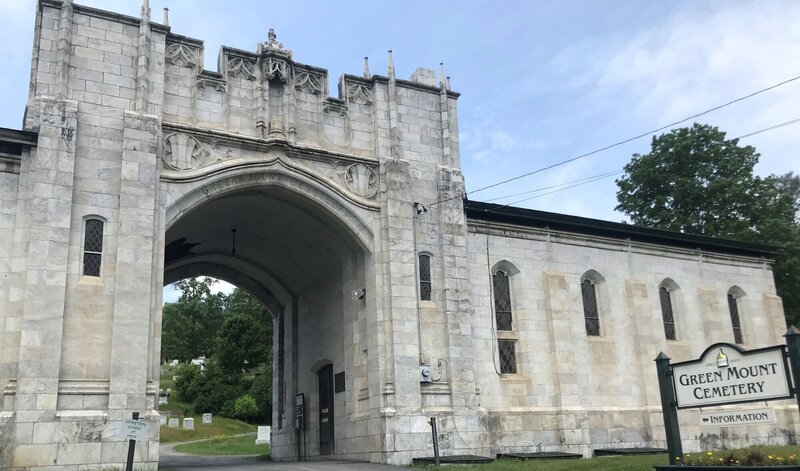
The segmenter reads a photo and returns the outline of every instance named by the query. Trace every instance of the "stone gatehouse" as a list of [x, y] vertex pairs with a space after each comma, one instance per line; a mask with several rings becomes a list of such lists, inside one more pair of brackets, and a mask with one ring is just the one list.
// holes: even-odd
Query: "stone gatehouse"
[[[541, 450], [591, 454], [595, 448], [665, 446], [653, 358], [663, 350], [676, 361], [694, 358], [714, 341], [730, 341], [749, 347], [779, 344], [786, 325], [772, 275], [772, 248], [640, 228], [628, 225], [463, 200], [455, 91], [431, 70], [418, 68], [407, 81], [397, 77], [389, 54], [386, 75], [342, 75], [331, 97], [327, 70], [302, 63], [272, 32], [252, 51], [221, 47], [217, 71], [204, 70], [205, 44], [151, 20], [146, 1], [139, 19], [56, 0], [38, 1], [29, 95], [22, 130], [0, 130], [0, 468], [16, 470], [115, 469], [128, 446], [112, 426], [137, 411], [152, 424], [147, 442], [138, 447], [137, 469], [156, 469], [162, 286], [188, 276], [211, 275], [245, 288], [267, 306], [275, 322], [273, 458], [295, 460], [300, 440], [312, 457], [327, 456], [401, 464], [432, 453], [428, 417], [437, 417], [443, 454], [483, 454]], [[696, 412], [681, 412], [686, 449], [793, 440], [797, 419], [792, 405], [774, 403], [778, 423], [742, 429], [699, 428]], [[294, 400], [303, 393], [307, 414], [305, 434], [295, 433]]]

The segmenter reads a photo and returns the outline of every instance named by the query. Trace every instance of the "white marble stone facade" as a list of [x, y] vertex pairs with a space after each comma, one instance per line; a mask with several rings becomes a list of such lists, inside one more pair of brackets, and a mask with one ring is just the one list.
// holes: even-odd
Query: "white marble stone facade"
[[[127, 444], [108, 427], [138, 411], [152, 426], [148, 441], [137, 448], [137, 469], [156, 469], [158, 457], [158, 397], [162, 284], [200, 274], [223, 277], [263, 300], [275, 319], [273, 458], [295, 460], [298, 447], [293, 418], [294, 395], [306, 394], [306, 448], [310, 456], [320, 455], [318, 371], [328, 365], [344, 376], [344, 390], [333, 394], [333, 456], [400, 464], [432, 453], [428, 417], [438, 417], [442, 453], [490, 455], [505, 451], [558, 450], [590, 454], [593, 447], [664, 446], [653, 358], [662, 349], [676, 361], [696, 357], [709, 343], [733, 340], [725, 296], [732, 286], [739, 287], [745, 347], [778, 344], [785, 327], [766, 252], [704, 241], [699, 249], [650, 232], [645, 241], [619, 227], [601, 236], [573, 226], [545, 228], [533, 213], [514, 223], [468, 211], [458, 195], [465, 189], [460, 167], [455, 93], [429, 69], [417, 69], [410, 80], [397, 80], [390, 56], [386, 76], [342, 75], [337, 98], [329, 96], [327, 70], [300, 63], [272, 34], [252, 52], [222, 47], [217, 71], [203, 70], [204, 44], [151, 21], [147, 10], [136, 19], [55, 0], [41, 0], [35, 33], [31, 89], [22, 132], [0, 132], [0, 142], [19, 141], [15, 152], [0, 153], [0, 328], [0, 468], [15, 470], [114, 469]], [[681, 412], [686, 448], [793, 440], [798, 416], [789, 403], [777, 405], [779, 424], [749, 428], [746, 439], [736, 430], [699, 429], [695, 413]], [[491, 272], [501, 265], [511, 274], [513, 330], [497, 333], [492, 325]], [[598, 272], [601, 336], [587, 338], [582, 317], [580, 279], [589, 269]], [[100, 219], [104, 226], [100, 276], [86, 276], [83, 265], [86, 219]], [[657, 288], [666, 278], [673, 281], [677, 339], [665, 341]], [[496, 337], [516, 342], [516, 375], [497, 374]], [[432, 299], [418, 300], [417, 252], [431, 256]], [[419, 383], [419, 364], [432, 366], [436, 381]], [[233, 222], [240, 238], [237, 254], [230, 253]], [[426, 203], [429, 211], [417, 215], [414, 202]]]

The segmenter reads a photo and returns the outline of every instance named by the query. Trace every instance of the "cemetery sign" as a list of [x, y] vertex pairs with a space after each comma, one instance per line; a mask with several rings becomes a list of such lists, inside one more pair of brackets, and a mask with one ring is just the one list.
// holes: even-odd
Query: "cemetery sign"
[[792, 397], [792, 391], [789, 381], [789, 372], [785, 346], [781, 345], [753, 350], [745, 351], [735, 345], [724, 343], [719, 343], [711, 346], [696, 360], [671, 364], [676, 403], [679, 409], [790, 398]]

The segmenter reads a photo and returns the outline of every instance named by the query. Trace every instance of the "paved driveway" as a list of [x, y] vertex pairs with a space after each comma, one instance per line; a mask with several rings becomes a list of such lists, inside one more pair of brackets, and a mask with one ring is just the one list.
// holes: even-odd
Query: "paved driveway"
[[335, 460], [300, 462], [269, 462], [259, 461], [252, 457], [216, 456], [199, 456], [177, 453], [166, 447], [161, 449], [159, 469], [175, 471], [190, 471], [194, 470], [209, 471], [253, 471], [257, 469], [272, 471], [396, 471], [404, 468], [386, 465], [358, 462]]

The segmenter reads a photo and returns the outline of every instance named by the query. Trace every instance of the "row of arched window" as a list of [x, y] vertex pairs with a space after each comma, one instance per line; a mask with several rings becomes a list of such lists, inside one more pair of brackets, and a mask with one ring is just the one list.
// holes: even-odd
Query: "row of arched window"
[[[513, 331], [512, 293], [510, 279], [512, 275], [511, 270], [502, 266], [492, 271], [492, 288], [495, 328], [498, 333], [498, 356], [500, 360], [500, 374], [516, 374], [516, 340], [507, 338], [500, 334]], [[589, 270], [581, 276], [581, 293], [586, 336], [601, 336], [601, 322], [598, 298], [598, 287], [606, 281], [596, 270]], [[674, 298], [679, 286], [672, 280], [668, 278], [660, 283], [658, 289], [665, 338], [669, 340], [677, 340], [677, 332], [674, 311]], [[744, 343], [739, 313], [739, 300], [745, 293], [739, 288], [735, 286], [728, 291], [727, 298], [732, 329], [735, 343], [739, 344]], [[431, 300], [432, 287], [431, 276], [431, 259], [429, 254], [419, 254], [419, 291], [421, 300]]]

